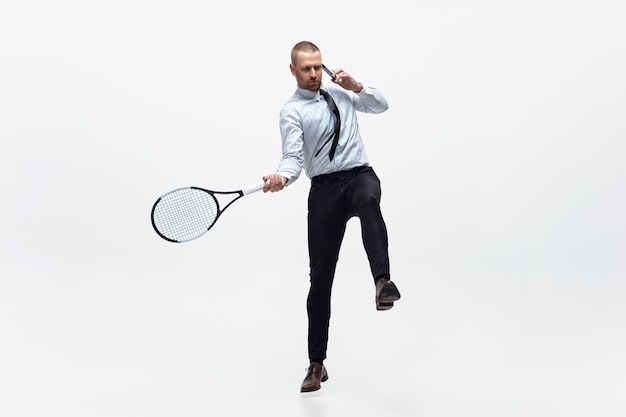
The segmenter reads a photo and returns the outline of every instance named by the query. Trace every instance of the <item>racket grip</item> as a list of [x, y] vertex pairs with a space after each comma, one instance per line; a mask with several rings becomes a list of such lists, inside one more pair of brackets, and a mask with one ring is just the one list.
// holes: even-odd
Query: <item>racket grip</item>
[[243, 196], [262, 190], [265, 184], [266, 183], [262, 182], [243, 189], [241, 191]]

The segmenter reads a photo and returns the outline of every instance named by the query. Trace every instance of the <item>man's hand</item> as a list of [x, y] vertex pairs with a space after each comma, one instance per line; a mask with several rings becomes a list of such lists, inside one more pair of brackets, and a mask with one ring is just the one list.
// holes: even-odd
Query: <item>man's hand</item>
[[277, 192], [282, 190], [285, 186], [288, 180], [287, 178], [279, 174], [268, 174], [263, 177], [263, 180], [265, 183], [263, 190], [265, 193], [269, 191], [272, 192]]
[[338, 70], [333, 70], [333, 74], [334, 78], [332, 81], [347, 90], [350, 90], [356, 93], [358, 93], [363, 89], [363, 85], [342, 69], [336, 69]]

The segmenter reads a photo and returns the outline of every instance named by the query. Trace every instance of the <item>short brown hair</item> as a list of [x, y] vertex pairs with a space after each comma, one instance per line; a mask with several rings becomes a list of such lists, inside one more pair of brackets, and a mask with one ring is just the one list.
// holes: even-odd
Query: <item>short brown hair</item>
[[298, 53], [302, 51], [312, 53], [321, 51], [316, 45], [311, 42], [307, 41], [300, 41], [292, 48], [291, 53], [291, 61], [293, 65], [296, 65], [296, 61]]

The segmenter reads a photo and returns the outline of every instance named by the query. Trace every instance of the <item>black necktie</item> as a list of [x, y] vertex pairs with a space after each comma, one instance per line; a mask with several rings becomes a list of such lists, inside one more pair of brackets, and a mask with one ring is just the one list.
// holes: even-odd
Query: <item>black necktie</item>
[[[331, 140], [333, 140], [329, 154], [330, 159], [331, 161], [334, 157], [338, 142], [340, 130], [340, 115], [337, 107], [334, 101], [327, 91], [320, 89], [320, 93], [325, 99], [329, 107], [335, 115], [336, 117], [334, 128], [334, 133]], [[330, 141], [330, 137], [322, 146], [315, 155], [316, 157], [321, 150]]]

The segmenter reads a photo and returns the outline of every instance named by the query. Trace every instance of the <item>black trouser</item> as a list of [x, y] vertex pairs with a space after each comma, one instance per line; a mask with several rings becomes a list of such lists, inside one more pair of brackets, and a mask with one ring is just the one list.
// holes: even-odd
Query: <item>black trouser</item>
[[379, 179], [371, 167], [359, 167], [351, 170], [322, 175], [312, 178], [308, 204], [308, 240], [310, 264], [310, 288], [307, 301], [308, 323], [308, 340], [309, 360], [319, 362], [326, 358], [330, 312], [331, 290], [339, 253], [348, 220], [355, 216], [360, 218], [363, 244], [368, 258], [372, 275], [375, 280], [389, 275], [388, 234], [380, 209], [381, 190]]

